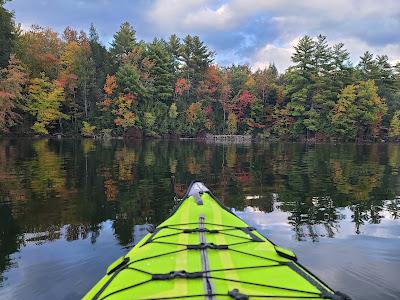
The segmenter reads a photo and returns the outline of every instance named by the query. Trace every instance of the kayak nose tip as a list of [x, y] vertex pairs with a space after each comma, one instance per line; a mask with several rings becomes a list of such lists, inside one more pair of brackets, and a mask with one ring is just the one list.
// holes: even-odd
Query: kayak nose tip
[[187, 195], [189, 196], [192, 195], [199, 193], [209, 192], [210, 191], [203, 182], [199, 181], [193, 181], [190, 185], [188, 189]]

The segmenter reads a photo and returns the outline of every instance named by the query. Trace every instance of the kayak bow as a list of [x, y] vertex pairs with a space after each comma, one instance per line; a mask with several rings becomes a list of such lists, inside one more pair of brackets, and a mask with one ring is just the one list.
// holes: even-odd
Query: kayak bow
[[214, 299], [238, 300], [270, 298], [281, 299], [291, 298], [298, 299], [349, 299], [346, 295], [334, 291], [297, 262], [295, 254], [290, 250], [277, 246], [255, 230], [221, 204], [202, 182], [192, 182], [186, 196], [175, 209], [171, 216], [143, 238], [130, 252], [110, 265], [105, 276], [88, 292], [84, 299]]

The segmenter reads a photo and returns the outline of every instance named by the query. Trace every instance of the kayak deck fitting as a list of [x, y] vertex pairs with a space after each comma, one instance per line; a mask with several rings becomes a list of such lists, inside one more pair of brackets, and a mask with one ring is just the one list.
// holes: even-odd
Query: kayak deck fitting
[[237, 300], [270, 298], [277, 299], [349, 299], [346, 295], [334, 291], [299, 264], [294, 253], [274, 244], [251, 227], [221, 204], [201, 182], [192, 182], [186, 196], [175, 209], [171, 216], [143, 238], [130, 252], [110, 265], [105, 276], [88, 292], [84, 299], [197, 299], [216, 299]]

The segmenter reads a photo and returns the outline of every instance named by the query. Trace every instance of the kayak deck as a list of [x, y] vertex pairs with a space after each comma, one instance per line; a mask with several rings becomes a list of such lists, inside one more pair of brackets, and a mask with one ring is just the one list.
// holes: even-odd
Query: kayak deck
[[196, 182], [191, 185], [186, 198], [182, 200], [172, 215], [148, 234], [126, 255], [110, 265], [105, 275], [83, 299], [227, 299], [299, 298], [316, 299], [348, 299], [343, 294], [336, 293], [296, 262], [296, 257], [291, 251], [275, 245], [223, 206], [219, 202], [202, 183]]

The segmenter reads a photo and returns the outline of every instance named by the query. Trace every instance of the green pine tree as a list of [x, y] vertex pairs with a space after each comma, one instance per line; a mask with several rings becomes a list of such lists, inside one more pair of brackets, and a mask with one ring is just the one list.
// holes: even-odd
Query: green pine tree
[[15, 41], [14, 16], [13, 13], [5, 9], [4, 6], [8, 0], [0, 0], [0, 69], [6, 67], [8, 63], [10, 55], [13, 49]]
[[133, 28], [128, 22], [124, 22], [120, 27], [120, 30], [114, 34], [114, 39], [111, 45], [110, 53], [115, 63], [120, 65], [129, 52], [133, 50], [137, 44], [136, 39], [136, 32]]
[[144, 97], [147, 93], [146, 89], [142, 84], [140, 80], [140, 76], [138, 72], [135, 67], [129, 64], [121, 66], [116, 74], [116, 79], [119, 92], [126, 94], [131, 93], [139, 97]]
[[400, 111], [396, 111], [394, 114], [392, 119], [391, 119], [389, 131], [389, 137], [397, 140], [398, 139], [400, 138]]
[[181, 55], [183, 63], [183, 67], [182, 70], [185, 78], [190, 81], [193, 87], [197, 87], [197, 84], [204, 78], [204, 74], [207, 69], [213, 60], [214, 53], [208, 49], [208, 47], [202, 42], [198, 36], [193, 36], [188, 35], [183, 39], [183, 44], [181, 48]]
[[93, 24], [92, 23], [89, 32], [89, 42], [90, 46], [91, 58], [93, 61], [95, 70], [92, 80], [93, 84], [89, 92], [89, 97], [94, 100], [90, 102], [91, 107], [90, 111], [95, 113], [96, 105], [101, 99], [102, 95], [102, 91], [105, 81], [106, 75], [111, 71], [111, 67], [110, 63], [111, 59], [110, 55], [107, 50], [100, 42], [98, 34]]
[[169, 51], [171, 54], [173, 58], [173, 60], [174, 72], [178, 72], [181, 61], [181, 47], [182, 47], [180, 39], [176, 34], [174, 34], [170, 36], [168, 43]]
[[159, 101], [170, 105], [173, 99], [175, 76], [174, 75], [174, 66], [173, 57], [171, 53], [168, 48], [168, 45], [165, 41], [161, 40], [154, 39], [152, 43], [148, 44], [147, 49], [147, 56], [153, 64], [153, 66], [150, 70], [150, 75], [153, 79], [152, 97], [155, 101]]
[[305, 133], [304, 121], [307, 111], [311, 105], [312, 87], [314, 82], [313, 79], [313, 74], [315, 77], [315, 69], [314, 56], [316, 45], [310, 36], [304, 36], [294, 48], [295, 51], [291, 58], [296, 65], [288, 69], [285, 77], [286, 83], [286, 94], [289, 100], [287, 107], [289, 111], [289, 113], [294, 119], [292, 134], [295, 138]]

